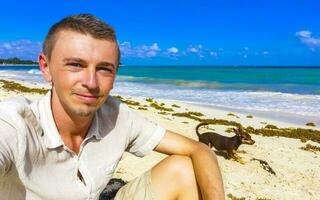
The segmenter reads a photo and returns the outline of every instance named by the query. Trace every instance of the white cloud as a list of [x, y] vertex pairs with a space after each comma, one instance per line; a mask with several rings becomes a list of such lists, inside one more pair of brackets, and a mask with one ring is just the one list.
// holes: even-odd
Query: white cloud
[[191, 47], [187, 49], [188, 52], [197, 53], [199, 50], [198, 49], [194, 47]]
[[154, 43], [150, 48], [150, 50], [155, 51], [160, 51], [160, 49], [157, 43]]
[[158, 54], [154, 51], [150, 51], [149, 52], [148, 51], [146, 55], [148, 56], [146, 57], [154, 57]]
[[157, 56], [158, 53], [162, 51], [161, 50], [157, 43], [153, 43], [151, 46], [145, 45], [141, 45], [133, 47], [130, 42], [123, 42], [119, 44], [122, 56], [125, 57], [133, 57], [148, 58]]
[[129, 42], [126, 41], [119, 44], [122, 56], [123, 57], [132, 57], [145, 58], [162, 57], [166, 57], [172, 59], [177, 59], [178, 57], [185, 56], [189, 56], [193, 54], [197, 56], [201, 59], [206, 57], [208, 56], [217, 58], [218, 56], [218, 51], [222, 51], [224, 49], [216, 50], [208, 49], [204, 47], [204, 46], [200, 44], [196, 45], [191, 45], [187, 48], [185, 50], [181, 50], [176, 47], [177, 46], [172, 46], [163, 50], [159, 47], [158, 43], [154, 43], [151, 45], [144, 45], [146, 44], [134, 46]]
[[199, 45], [189, 47], [188, 49], [187, 47], [187, 51], [193, 53], [198, 53], [198, 54], [200, 57], [203, 47], [200, 43]]
[[300, 39], [300, 41], [309, 47], [314, 50], [315, 47], [320, 47], [320, 38], [318, 38], [312, 37], [312, 32], [307, 30], [301, 30], [303, 31], [299, 31], [294, 34]]
[[305, 38], [310, 38], [312, 33], [313, 32], [303, 30], [303, 31], [296, 32], [296, 36], [302, 37]]
[[180, 51], [175, 47], [170, 47], [172, 48], [168, 48], [167, 51], [168, 52], [174, 54], [176, 54]]
[[11, 50], [12, 48], [11, 44], [9, 43], [4, 43], [2, 46], [4, 49]]
[[0, 43], [0, 57], [5, 58], [17, 57], [23, 59], [29, 59], [35, 61], [41, 51], [42, 47], [42, 43], [37, 41], [35, 42], [28, 40], [19, 40], [17, 41], [13, 41]]
[[199, 44], [200, 45], [190, 46], [191, 47], [187, 48], [187, 52], [189, 52], [195, 54], [199, 56], [199, 58], [204, 58], [204, 56], [205, 58], [204, 53], [208, 53], [206, 52], [209, 50], [203, 49], [203, 45]]
[[217, 57], [218, 56], [217, 52], [211, 51], [210, 50], [209, 54], [214, 57]]

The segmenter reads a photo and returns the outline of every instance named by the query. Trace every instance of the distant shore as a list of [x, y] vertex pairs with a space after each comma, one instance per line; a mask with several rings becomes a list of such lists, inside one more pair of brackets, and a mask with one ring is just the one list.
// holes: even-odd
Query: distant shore
[[2, 64], [4, 63], [0, 64], [0, 66], [39, 66], [39, 64]]

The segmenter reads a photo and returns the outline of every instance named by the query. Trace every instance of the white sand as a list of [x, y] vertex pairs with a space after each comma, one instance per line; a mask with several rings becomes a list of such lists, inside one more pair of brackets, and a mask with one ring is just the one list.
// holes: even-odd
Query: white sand
[[[320, 147], [319, 143], [312, 142], [302, 143], [301, 140], [281, 137], [268, 137], [252, 135], [252, 138], [257, 142], [253, 145], [240, 145], [238, 154], [246, 164], [241, 164], [232, 160], [226, 160], [223, 156], [218, 156], [220, 166], [223, 176], [226, 195], [231, 194], [236, 197], [245, 197], [245, 199], [256, 199], [260, 198], [269, 199], [319, 199], [320, 195], [320, 152], [315, 153], [299, 149], [307, 144], [311, 144]], [[232, 112], [240, 118], [233, 116], [228, 116], [229, 111], [202, 107], [165, 100], [158, 100], [159, 103], [165, 103], [165, 107], [170, 107], [177, 112], [197, 111], [206, 115], [202, 118], [213, 118], [230, 120], [238, 122], [245, 126], [251, 126], [255, 128], [260, 128], [266, 125], [264, 122], [275, 125], [280, 128], [291, 127], [295, 127], [310, 128], [310, 127], [281, 122], [276, 119], [270, 119], [255, 117], [247, 119], [246, 115]], [[137, 110], [138, 106], [132, 106], [137, 112], [151, 120], [160, 124], [170, 130], [197, 140], [195, 129], [198, 122], [194, 120], [170, 115], [160, 115], [158, 110], [150, 107], [150, 103], [141, 98], [130, 98], [130, 100], [138, 101], [143, 105], [148, 105], [148, 110]], [[130, 180], [150, 168], [166, 156], [164, 155], [154, 152], [143, 158], [138, 158], [130, 154], [125, 153], [118, 167], [114, 177]], [[0, 88], [0, 100], [19, 95], [32, 99], [40, 98], [40, 95], [28, 94], [18, 94], [15, 92], [8, 92]], [[210, 125], [215, 131], [224, 135], [233, 136], [233, 133], [225, 133], [227, 126], [215, 125]], [[250, 159], [259, 159], [267, 162], [269, 166], [273, 169], [276, 175], [270, 173], [256, 160]], [[179, 108], [171, 107], [172, 104], [182, 106]], [[315, 129], [319, 130], [319, 124]], [[204, 127], [201, 131], [205, 131]]]

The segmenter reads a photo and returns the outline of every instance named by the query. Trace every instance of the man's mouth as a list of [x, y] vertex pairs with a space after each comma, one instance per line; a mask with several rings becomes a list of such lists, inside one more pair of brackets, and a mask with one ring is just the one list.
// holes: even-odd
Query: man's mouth
[[83, 93], [75, 93], [76, 96], [82, 101], [86, 103], [95, 103], [96, 101], [99, 97], [98, 95], [87, 94]]

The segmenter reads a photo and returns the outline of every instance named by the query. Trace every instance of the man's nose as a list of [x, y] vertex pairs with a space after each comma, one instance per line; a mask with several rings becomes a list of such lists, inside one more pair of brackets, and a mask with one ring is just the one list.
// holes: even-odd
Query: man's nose
[[97, 75], [95, 70], [91, 70], [89, 69], [87, 70], [86, 70], [84, 79], [83, 84], [89, 89], [96, 89], [98, 86], [98, 82]]

